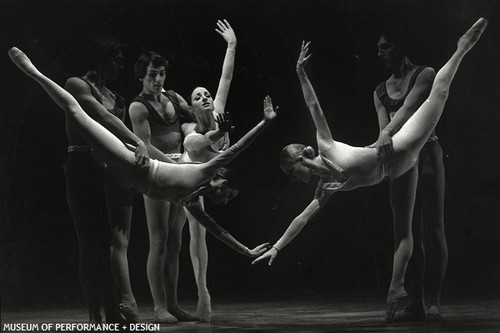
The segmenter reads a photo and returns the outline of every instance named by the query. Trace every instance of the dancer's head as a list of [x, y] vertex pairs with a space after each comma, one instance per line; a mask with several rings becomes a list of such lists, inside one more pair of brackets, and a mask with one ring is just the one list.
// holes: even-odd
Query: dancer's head
[[220, 204], [225, 205], [229, 201], [233, 199], [238, 195], [239, 191], [236, 185], [234, 172], [230, 169], [225, 168], [221, 168], [218, 172], [216, 176], [211, 180], [210, 185], [213, 190], [209, 195], [211, 199], [214, 204]]
[[307, 162], [315, 158], [316, 155], [314, 150], [312, 147], [301, 144], [289, 144], [281, 151], [279, 161], [282, 171], [291, 177], [292, 181], [308, 183], [310, 180], [312, 172], [309, 166], [307, 166]]
[[111, 80], [116, 79], [119, 74], [123, 69], [123, 49], [125, 45], [110, 36], [100, 36], [90, 40], [86, 45], [85, 53], [82, 58], [90, 65], [91, 69], [95, 70], [105, 78]]
[[150, 94], [157, 94], [161, 93], [166, 77], [166, 72], [168, 68], [169, 64], [167, 60], [156, 52], [149, 52], [142, 55], [136, 62], [134, 66], [134, 71], [135, 75], [143, 84], [143, 92]]
[[198, 116], [204, 113], [209, 113], [211, 114], [214, 109], [213, 97], [207, 89], [203, 87], [196, 87], [191, 94], [190, 102], [193, 113]]
[[395, 26], [388, 26], [383, 29], [379, 35], [377, 43], [378, 52], [378, 56], [383, 62], [386, 68], [392, 71], [400, 67], [400, 66], [407, 54], [407, 46], [408, 41], [406, 35], [402, 28]]

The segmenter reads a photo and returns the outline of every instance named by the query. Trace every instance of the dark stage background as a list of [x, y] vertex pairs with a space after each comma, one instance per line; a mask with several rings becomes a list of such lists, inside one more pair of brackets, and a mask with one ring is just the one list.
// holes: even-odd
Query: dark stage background
[[[460, 35], [481, 15], [489, 19], [489, 27], [474, 50], [466, 57], [455, 78], [445, 112], [437, 130], [445, 155], [446, 179], [446, 224], [449, 249], [449, 264], [442, 302], [467, 296], [497, 299], [500, 292], [500, 141], [499, 137], [500, 121], [500, 4], [496, 1], [453, 0], [443, 1], [315, 1], [311, 0], [251, 1], [207, 1], [185, 0], [155, 1], [26, 1], [2, 0], [0, 4], [1, 87], [0, 137], [1, 157], [1, 309], [58, 304], [84, 304], [78, 277], [77, 241], [66, 203], [62, 166], [66, 153], [64, 115], [38, 86], [16, 69], [5, 56], [8, 48], [15, 45], [23, 49], [43, 72], [62, 85], [68, 76], [85, 74], [79, 69], [85, 60], [78, 58], [77, 50], [86, 39], [107, 31], [126, 43], [126, 68], [120, 80], [109, 85], [129, 101], [142, 87], [132, 76], [132, 64], [143, 51], [157, 50], [172, 62], [165, 85], [187, 98], [194, 87], [201, 85], [216, 93], [226, 43], [214, 30], [217, 19], [227, 18], [237, 33], [238, 41], [235, 71], [227, 106], [235, 120], [236, 129], [232, 134], [233, 142], [261, 119], [263, 95], [270, 94], [281, 111], [279, 119], [231, 166], [242, 173], [243, 189], [240, 196], [223, 208], [207, 204], [209, 214], [247, 246], [276, 241], [294, 217], [310, 201], [316, 184], [294, 184], [279, 170], [277, 156], [282, 147], [290, 142], [315, 143], [314, 127], [304, 103], [294, 69], [301, 40], [311, 40], [313, 57], [308, 70], [336, 139], [355, 145], [369, 145], [377, 139], [378, 127], [372, 97], [374, 86], [388, 76], [376, 58], [377, 29], [390, 20], [402, 21], [412, 36], [412, 61], [439, 69], [451, 54]], [[250, 260], [239, 255], [208, 235], [210, 259], [208, 281], [214, 304], [219, 299], [356, 297], [377, 296], [382, 304], [390, 281], [393, 241], [387, 182], [377, 186], [334, 195], [327, 206], [280, 255], [273, 266], [250, 266]], [[139, 302], [152, 302], [145, 272], [148, 243], [142, 197], [136, 195], [129, 258], [133, 288]], [[186, 227], [179, 288], [180, 300], [196, 298], [196, 292], [187, 246], [189, 237]]]

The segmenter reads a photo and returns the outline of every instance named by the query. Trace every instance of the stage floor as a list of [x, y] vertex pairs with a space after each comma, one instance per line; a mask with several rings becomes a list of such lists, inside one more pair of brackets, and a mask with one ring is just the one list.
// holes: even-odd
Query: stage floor
[[[213, 316], [211, 324], [193, 323], [181, 323], [174, 325], [161, 325], [160, 332], [239, 332], [244, 331], [267, 332], [450, 332], [500, 332], [500, 301], [478, 301], [447, 304], [442, 307], [442, 311], [445, 321], [438, 323], [405, 323], [385, 324], [383, 304], [372, 300], [349, 302], [340, 302], [332, 300], [292, 300], [275, 302], [237, 302], [231, 301], [213, 302]], [[10, 311], [2, 308], [1, 318], [2, 326], [1, 332], [9, 332], [3, 328], [5, 323], [85, 323], [87, 319], [85, 309], [65, 309], [54, 307], [52, 308]], [[150, 304], [140, 304], [141, 321], [145, 323], [152, 323], [153, 313]], [[183, 304], [186, 310], [192, 311], [196, 308], [194, 301]]]

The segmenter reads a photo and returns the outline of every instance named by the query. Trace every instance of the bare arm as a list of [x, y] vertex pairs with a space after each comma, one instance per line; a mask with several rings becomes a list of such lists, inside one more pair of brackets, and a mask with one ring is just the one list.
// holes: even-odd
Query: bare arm
[[218, 28], [214, 29], [227, 41], [227, 48], [223, 64], [221, 77], [219, 83], [218, 88], [214, 102], [214, 110], [218, 113], [223, 113], [224, 111], [233, 75], [235, 56], [237, 41], [234, 31], [226, 19], [222, 21], [218, 20], [217, 24]]
[[237, 252], [243, 255], [250, 257], [257, 257], [268, 249], [269, 243], [262, 244], [251, 250], [247, 247], [242, 244], [238, 241], [229, 233], [215, 222], [203, 209], [198, 199], [194, 204], [187, 205], [186, 208], [201, 225], [202, 225], [212, 234], [218, 239]]
[[308, 49], [310, 42], [305, 43], [303, 40], [301, 50], [298, 61], [297, 60], [296, 70], [301, 86], [305, 101], [309, 109], [317, 131], [316, 133], [317, 137], [318, 148], [320, 152], [325, 150], [332, 146], [333, 140], [329, 127], [313, 87], [305, 71], [304, 67], [311, 55]]
[[414, 86], [408, 95], [405, 99], [404, 103], [394, 116], [387, 126], [383, 129], [392, 137], [413, 114], [428, 97], [430, 93], [435, 75], [435, 70], [427, 66], [417, 77]]
[[126, 144], [135, 147], [135, 151], [136, 163], [143, 164], [145, 160], [148, 156], [148, 152], [144, 142], [139, 137], [129, 130], [121, 120], [107, 111], [102, 104], [98, 102], [92, 94], [90, 89], [85, 82], [77, 78], [71, 78], [67, 80], [64, 88], [76, 99], [82, 108], [92, 118], [105, 127]]
[[151, 144], [151, 130], [148, 118], [148, 112], [145, 106], [141, 103], [137, 102], [133, 102], [129, 108], [129, 113], [133, 128], [134, 132], [144, 142], [147, 148], [149, 155], [153, 158], [163, 162], [172, 163], [176, 163], [168, 157], [162, 152]]
[[328, 191], [323, 189], [323, 183], [321, 180], [316, 190], [314, 198], [309, 205], [305, 208], [303, 212], [294, 219], [280, 239], [273, 245], [271, 249], [252, 262], [253, 264], [269, 259], [268, 265], [271, 265], [280, 250], [281, 250], [298, 235], [303, 228], [324, 206], [329, 198], [337, 190], [330, 190]]
[[215, 143], [220, 139], [224, 137], [224, 135], [234, 129], [232, 125], [232, 120], [229, 114], [224, 113], [222, 114], [218, 114], [216, 121], [218, 125], [217, 129], [209, 131], [203, 135], [202, 134], [194, 135], [193, 134], [189, 135], [185, 134], [184, 147], [187, 151], [198, 151], [203, 149]]
[[375, 91], [374, 96], [374, 103], [378, 116], [380, 131], [377, 141], [369, 147], [375, 147], [378, 149], [378, 153], [383, 163], [392, 163], [393, 155], [392, 137], [413, 114], [429, 95], [435, 75], [435, 71], [431, 68], [427, 67], [418, 75], [413, 88], [405, 99], [404, 103], [395, 114], [391, 121], [388, 117], [388, 112], [379, 99]]

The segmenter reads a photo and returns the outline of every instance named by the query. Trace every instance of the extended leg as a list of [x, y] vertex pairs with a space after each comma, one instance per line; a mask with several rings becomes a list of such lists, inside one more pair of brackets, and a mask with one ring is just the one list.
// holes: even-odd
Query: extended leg
[[[447, 99], [450, 86], [456, 72], [463, 58], [472, 48], [479, 39], [487, 25], [487, 21], [482, 17], [460, 38], [457, 44], [457, 49], [450, 59], [438, 72], [435, 78], [429, 97], [417, 110], [412, 116], [393, 137], [394, 148], [396, 154], [408, 150], [416, 157], [429, 137], [439, 120], [443, 111], [445, 103]], [[413, 165], [413, 161], [411, 164], [404, 163], [394, 166], [395, 168], [408, 169]]]
[[85, 113], [73, 96], [46, 76], [39, 72], [23, 52], [16, 48], [9, 49], [9, 55], [13, 62], [30, 77], [39, 83], [57, 105], [63, 109], [68, 117], [73, 121], [86, 141], [95, 149], [100, 156], [109, 166], [113, 168], [113, 177], [119, 181], [124, 187], [131, 186], [137, 188], [142, 187], [138, 182], [137, 171], [135, 167], [135, 157], [133, 152], [129, 151], [121, 141], [110, 132]]

